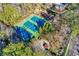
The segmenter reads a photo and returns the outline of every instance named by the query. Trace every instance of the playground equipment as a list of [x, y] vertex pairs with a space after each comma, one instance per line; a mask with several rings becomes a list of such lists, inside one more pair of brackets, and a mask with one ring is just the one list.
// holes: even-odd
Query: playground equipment
[[58, 3], [60, 4], [55, 4], [56, 11], [59, 13], [63, 13], [65, 8], [67, 5], [66, 3]]
[[48, 9], [49, 11], [55, 13], [53, 12], [60, 14], [64, 13], [65, 12], [65, 8], [69, 5], [65, 3], [54, 3], [56, 4], [52, 5], [53, 6]]
[[48, 41], [44, 39], [40, 39], [42, 40], [38, 40], [34, 42], [33, 43], [32, 45], [33, 51], [37, 52], [38, 51], [44, 51], [49, 50], [50, 46]]
[[29, 17], [24, 19], [16, 24], [15, 25], [16, 34], [21, 38], [23, 39], [21, 40], [27, 41], [31, 39], [32, 38], [38, 38], [43, 31], [48, 29], [50, 24], [49, 24], [47, 20], [39, 16], [35, 15], [33, 15], [29, 16]]

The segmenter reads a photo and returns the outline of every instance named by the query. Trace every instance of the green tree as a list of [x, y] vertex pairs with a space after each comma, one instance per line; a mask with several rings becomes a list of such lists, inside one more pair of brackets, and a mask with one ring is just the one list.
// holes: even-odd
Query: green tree
[[32, 51], [30, 47], [23, 46], [25, 45], [22, 43], [18, 43], [16, 44], [10, 43], [7, 47], [3, 49], [3, 55], [8, 56], [27, 56], [25, 55], [29, 56], [32, 55], [33, 52]]
[[62, 18], [64, 18], [63, 22], [67, 22], [65, 23], [70, 26], [71, 30], [71, 35], [72, 37], [76, 37], [76, 36], [79, 32], [79, 22], [78, 18], [79, 20], [79, 15], [76, 10], [78, 8], [78, 4], [69, 4], [67, 8], [67, 11], [64, 13]]
[[0, 12], [0, 20], [5, 22], [6, 24], [13, 25], [16, 23], [21, 16], [21, 14], [16, 10], [18, 9], [14, 8], [11, 4], [2, 4], [3, 10], [3, 12]]
[[2, 31], [0, 31], [0, 38], [4, 36], [6, 34]]
[[[79, 8], [78, 5], [79, 4], [69, 4], [67, 8], [67, 10], [63, 15], [64, 20], [62, 21], [65, 21], [68, 26], [69, 24], [71, 31], [71, 33], [69, 34], [71, 34], [69, 39], [70, 39], [68, 44], [67, 45], [64, 49], [64, 55], [68, 55], [69, 50], [71, 45], [70, 45], [72, 41], [72, 39], [75, 39], [77, 35], [78, 33], [79, 35], [79, 15], [76, 10]], [[73, 40], [73, 42], [74, 42], [74, 41]]]
[[3, 49], [3, 55], [6, 56], [45, 56], [47, 54], [44, 52], [39, 51], [41, 52], [33, 52], [31, 48], [31, 47], [26, 46], [22, 43], [18, 43], [16, 44], [10, 43], [7, 47]]

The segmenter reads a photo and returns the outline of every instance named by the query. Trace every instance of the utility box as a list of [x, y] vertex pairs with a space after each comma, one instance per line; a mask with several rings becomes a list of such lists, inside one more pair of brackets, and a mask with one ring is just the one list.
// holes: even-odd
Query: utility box
[[[45, 24], [47, 25], [48, 22], [47, 20], [39, 16], [35, 15], [32, 15], [24, 19], [16, 24], [15, 23], [16, 33], [17, 35], [23, 39], [21, 40], [25, 40], [26, 41], [31, 39], [32, 38], [38, 38], [39, 37], [41, 33], [40, 31], [42, 28], [42, 31], [45, 27], [46, 29]], [[47, 27], [48, 27], [49, 26], [47, 26]]]

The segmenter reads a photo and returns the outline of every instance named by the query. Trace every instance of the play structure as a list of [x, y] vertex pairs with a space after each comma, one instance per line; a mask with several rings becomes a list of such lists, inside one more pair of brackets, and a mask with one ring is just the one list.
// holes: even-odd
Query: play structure
[[55, 6], [56, 10], [58, 13], [62, 13], [67, 5], [66, 3], [56, 3]]
[[61, 14], [64, 13], [66, 8], [68, 5], [67, 3], [54, 3], [48, 10], [51, 14], [53, 11], [53, 15], [55, 13]]
[[21, 21], [19, 21], [16, 25], [15, 23], [16, 33], [21, 39], [22, 37], [22, 40], [27, 41], [31, 39], [32, 38], [38, 38], [43, 31], [48, 29], [49, 28], [49, 24], [48, 21], [40, 16], [34, 15], [32, 15], [26, 18]]
[[42, 40], [38, 40], [34, 42], [33, 41], [32, 47], [34, 52], [35, 51], [36, 52], [42, 50], [40, 51], [44, 51], [49, 50], [50, 46], [48, 41], [45, 39], [40, 39]]

